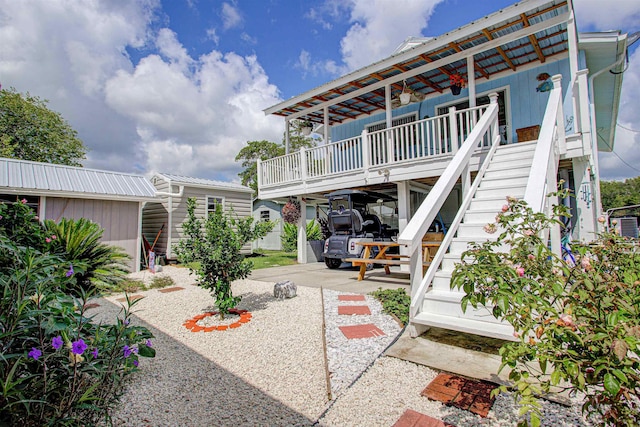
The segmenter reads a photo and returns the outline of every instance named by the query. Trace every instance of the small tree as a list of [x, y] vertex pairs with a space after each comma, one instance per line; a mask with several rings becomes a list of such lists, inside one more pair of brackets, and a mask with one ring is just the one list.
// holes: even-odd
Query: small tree
[[588, 414], [597, 414], [603, 425], [627, 426], [640, 425], [640, 256], [637, 245], [614, 234], [603, 235], [590, 244], [572, 243], [573, 257], [565, 259], [552, 252], [542, 237], [543, 231], [560, 222], [558, 217], [568, 215], [565, 206], [554, 206], [554, 218], [534, 212], [522, 201], [509, 198], [494, 222], [484, 228], [489, 233], [503, 231], [495, 241], [473, 244], [462, 256], [463, 262], [457, 266], [453, 274], [452, 287], [462, 288], [466, 294], [462, 299], [463, 311], [470, 303], [473, 307], [490, 306], [496, 318], [506, 320], [514, 327], [516, 342], [506, 344], [501, 348], [502, 366], [511, 368], [509, 377], [515, 384], [512, 390], [522, 407], [521, 413], [530, 413], [532, 425], [540, 425], [538, 395], [560, 390], [585, 393], [585, 401], [582, 410]]
[[196, 217], [195, 212], [197, 203], [195, 198], [189, 198], [187, 202], [187, 218], [183, 224], [183, 228], [187, 237], [179, 242], [175, 249], [180, 261], [194, 263], [192, 268], [198, 276], [198, 285], [210, 290], [215, 299], [221, 319], [240, 302], [240, 297], [234, 297], [231, 288], [232, 281], [246, 278], [254, 265], [241, 254], [242, 247], [248, 242], [263, 237], [273, 228], [274, 224], [270, 222], [258, 222], [254, 224], [252, 217], [242, 218], [234, 218], [224, 213], [221, 205], [217, 204], [214, 212], [210, 213], [204, 222]]

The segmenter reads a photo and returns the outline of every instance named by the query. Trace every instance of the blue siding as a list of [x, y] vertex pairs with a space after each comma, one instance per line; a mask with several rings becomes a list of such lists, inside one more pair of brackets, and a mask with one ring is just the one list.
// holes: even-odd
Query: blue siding
[[[567, 97], [572, 96], [567, 91], [570, 80], [570, 71], [568, 58], [555, 62], [544, 64], [538, 67], [506, 76], [479, 83], [476, 89], [476, 93], [485, 93], [498, 88], [509, 87], [510, 95], [510, 129], [513, 141], [517, 141], [515, 129], [541, 124], [550, 92], [537, 92], [536, 89], [540, 82], [536, 80], [536, 76], [544, 72], [552, 75], [559, 74], [563, 75], [562, 88]], [[436, 116], [437, 105], [461, 102], [468, 97], [468, 88], [462, 90], [460, 95], [454, 96], [447, 90], [440, 96], [428, 99], [420, 103], [416, 103], [393, 110], [393, 117], [401, 116], [411, 112], [419, 112], [419, 119]], [[386, 120], [385, 112], [381, 112], [355, 121], [332, 127], [332, 141], [338, 141], [356, 136], [361, 134], [366, 125]], [[569, 110], [565, 112], [565, 118], [573, 117], [573, 112]], [[565, 108], [571, 108], [571, 102], [565, 102]]]

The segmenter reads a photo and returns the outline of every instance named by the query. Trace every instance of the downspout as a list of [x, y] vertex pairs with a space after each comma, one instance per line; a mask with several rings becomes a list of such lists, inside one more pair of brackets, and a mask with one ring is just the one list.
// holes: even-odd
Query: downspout
[[[172, 241], [172, 225], [173, 197], [182, 197], [184, 192], [184, 185], [179, 185], [179, 193], [165, 192], [156, 192], [157, 196], [168, 196], [168, 224], [167, 241], [166, 258], [171, 260], [172, 256], [172, 247], [171, 249]], [[171, 181], [168, 181], [169, 189], [172, 189]]]

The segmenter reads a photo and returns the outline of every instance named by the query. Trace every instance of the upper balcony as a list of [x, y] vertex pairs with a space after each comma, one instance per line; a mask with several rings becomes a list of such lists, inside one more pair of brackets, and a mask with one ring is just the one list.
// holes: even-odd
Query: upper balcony
[[[487, 104], [463, 110], [456, 111], [454, 107], [446, 114], [409, 123], [370, 133], [364, 130], [360, 136], [300, 151], [264, 161], [258, 163], [258, 185], [260, 198], [273, 198], [326, 192], [340, 188], [364, 186], [439, 176], [486, 109]], [[489, 144], [488, 140], [482, 142], [471, 163], [471, 169], [476, 169], [485, 147]]]

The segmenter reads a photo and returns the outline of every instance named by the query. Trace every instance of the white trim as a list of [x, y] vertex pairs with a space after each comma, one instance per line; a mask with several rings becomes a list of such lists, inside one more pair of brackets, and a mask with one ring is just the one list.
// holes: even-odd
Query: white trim
[[139, 202], [138, 213], [138, 226], [136, 242], [137, 242], [137, 248], [135, 252], [135, 257], [134, 272], [139, 272], [140, 270], [142, 246], [142, 237], [143, 209], [146, 202]]
[[40, 196], [80, 199], [123, 201], [135, 202], [146, 201], [156, 202], [161, 199], [155, 197], [135, 196], [123, 196], [104, 194], [84, 193], [61, 191], [53, 191], [34, 189], [28, 189], [13, 187], [0, 187], [0, 193], [5, 194], [12, 194], [21, 195]]
[[38, 214], [40, 221], [44, 221], [46, 218], [46, 197], [47, 196], [44, 195], [40, 196]]
[[[511, 108], [510, 85], [506, 85], [497, 88], [493, 88], [476, 94], [476, 99], [481, 97], [488, 96], [491, 92], [499, 93], [505, 91], [505, 111], [507, 131], [507, 143], [512, 144], [513, 124]], [[447, 102], [434, 105], [434, 116], [438, 116], [438, 109], [452, 106], [470, 99], [468, 96], [458, 98], [456, 102]]]

